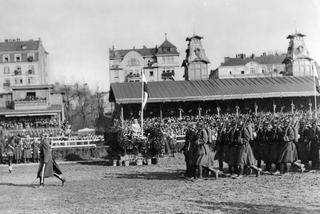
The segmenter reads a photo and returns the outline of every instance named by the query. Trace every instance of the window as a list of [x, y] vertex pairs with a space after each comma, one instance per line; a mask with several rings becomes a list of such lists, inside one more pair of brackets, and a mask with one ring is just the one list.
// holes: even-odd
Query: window
[[5, 79], [3, 85], [3, 87], [10, 87], [10, 79]]
[[19, 85], [17, 84], [23, 84], [23, 80], [20, 78], [16, 78], [15, 80], [15, 84]]
[[278, 72], [278, 69], [275, 69], [273, 70], [275, 74], [276, 73]]
[[30, 62], [34, 61], [34, 53], [27, 53], [27, 61]]
[[250, 68], [250, 73], [253, 74], [255, 74], [255, 68], [253, 67]]
[[15, 62], [20, 62], [21, 60], [21, 54], [15, 54]]
[[34, 78], [30, 77], [28, 79], [28, 84], [32, 84], [33, 83], [33, 79]]
[[229, 74], [232, 75], [232, 71], [229, 71]]
[[10, 68], [7, 66], [5, 66], [4, 69], [4, 74], [10, 74]]
[[10, 55], [8, 54], [4, 54], [3, 57], [3, 62], [9, 62], [10, 60]]
[[36, 93], [34, 92], [27, 92], [26, 95], [26, 97], [32, 99], [33, 97], [33, 100], [36, 96]]
[[265, 70], [263, 68], [262, 73], [265, 74]]
[[29, 65], [28, 68], [28, 74], [30, 75], [35, 73], [34, 70], [34, 65]]
[[154, 72], [153, 71], [149, 71], [149, 76], [153, 76], [154, 74]]
[[244, 71], [242, 69], [241, 74], [244, 74]]
[[15, 75], [21, 75], [22, 74], [21, 67], [22, 66], [16, 66], [15, 73]]

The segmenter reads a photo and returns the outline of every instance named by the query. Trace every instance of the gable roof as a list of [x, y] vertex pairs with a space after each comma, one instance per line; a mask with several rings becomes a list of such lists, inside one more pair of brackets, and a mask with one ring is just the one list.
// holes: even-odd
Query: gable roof
[[240, 58], [231, 58], [227, 59], [224, 63], [221, 64], [221, 66], [235, 66], [244, 65], [251, 61], [256, 62], [260, 64], [282, 64], [283, 60], [286, 58], [286, 54], [283, 54], [279, 55], [270, 55], [262, 56], [251, 58], [252, 57]]
[[[282, 97], [313, 96], [314, 94], [313, 81], [313, 76], [303, 77], [284, 76], [286, 77], [274, 77], [239, 79], [217, 79], [193, 81], [173, 81], [149, 82], [148, 85], [149, 96], [148, 103], [159, 102], [197, 101], [210, 100], [223, 100], [238, 99], [259, 98]], [[110, 91], [109, 100], [113, 102], [125, 104], [132, 103], [141, 103], [141, 83], [112, 83]]]
[[[128, 52], [132, 51], [136, 51], [144, 57], [147, 56], [152, 56], [158, 54], [171, 54], [178, 55], [179, 53], [174, 45], [166, 39], [165, 40], [158, 48], [157, 46], [153, 48], [148, 48], [144, 46], [143, 48], [139, 49], [134, 49], [136, 48], [130, 49], [119, 49], [119, 50], [112, 48], [114, 49], [109, 49], [109, 58], [110, 60], [117, 59], [122, 59]], [[166, 50], [163, 50], [163, 48], [170, 48], [170, 51]]]
[[14, 41], [0, 42], [0, 52], [19, 51], [34, 50], [38, 50], [40, 45], [40, 40], [35, 40], [37, 41], [31, 40], [27, 41]]

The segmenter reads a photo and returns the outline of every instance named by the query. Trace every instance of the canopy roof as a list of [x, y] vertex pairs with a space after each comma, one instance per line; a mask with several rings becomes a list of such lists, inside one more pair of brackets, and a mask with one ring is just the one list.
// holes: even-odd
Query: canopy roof
[[[284, 77], [249, 78], [229, 79], [220, 79], [191, 81], [173, 81], [151, 82], [148, 83], [149, 96], [148, 103], [165, 102], [192, 101], [226, 100], [237, 99], [260, 98], [312, 96], [314, 96], [314, 76], [300, 77], [286, 76]], [[115, 83], [111, 84], [109, 99], [110, 102], [115, 102], [120, 104], [137, 103], [141, 102], [141, 82], [135, 82], [133, 83]]]

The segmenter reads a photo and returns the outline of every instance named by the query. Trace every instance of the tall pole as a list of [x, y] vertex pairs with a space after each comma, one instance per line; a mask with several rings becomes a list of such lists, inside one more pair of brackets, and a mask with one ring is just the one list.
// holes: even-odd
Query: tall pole
[[143, 136], [143, 111], [144, 113], [143, 109], [143, 105], [144, 89], [144, 83], [142, 79], [143, 72], [141, 69], [141, 96], [142, 94], [141, 99], [141, 136]]
[[314, 95], [315, 109], [315, 119], [317, 119], [317, 102], [316, 95], [317, 97], [316, 84], [316, 76], [315, 72], [317, 71], [314, 70], [313, 61], [311, 63], [311, 67], [313, 72], [314, 80]]

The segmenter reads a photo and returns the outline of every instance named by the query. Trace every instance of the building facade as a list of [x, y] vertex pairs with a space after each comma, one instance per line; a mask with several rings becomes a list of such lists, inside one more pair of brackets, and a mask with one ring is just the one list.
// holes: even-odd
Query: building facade
[[191, 36], [193, 37], [189, 37], [185, 40], [188, 42], [188, 46], [186, 50], [186, 57], [182, 63], [182, 67], [184, 67], [184, 79], [187, 80], [205, 80], [209, 78], [208, 64], [210, 63], [205, 53], [205, 51], [202, 45], [201, 40], [203, 37], [196, 35]]
[[113, 48], [109, 50], [109, 71], [110, 83], [123, 82], [139, 82], [141, 79], [141, 72], [143, 71], [146, 77], [147, 81], [181, 80], [183, 75], [182, 75], [180, 66], [179, 61], [179, 53], [174, 45], [165, 38], [165, 40], [159, 47], [157, 46], [154, 48], [148, 48], [144, 46], [140, 49], [136, 49], [135, 47], [131, 49], [120, 50]]
[[286, 57], [283, 62], [285, 65], [285, 74], [287, 75], [298, 76], [309, 76], [313, 75], [316, 70], [316, 66], [315, 61], [311, 58], [310, 57], [309, 52], [305, 44], [304, 39], [305, 35], [297, 32], [286, 37], [289, 39], [289, 44]]
[[3, 92], [10, 91], [12, 86], [38, 85], [48, 84], [47, 58], [48, 54], [44, 48], [41, 40], [20, 41], [20, 39], [14, 39], [10, 40], [6, 39], [4, 42], [0, 42], [0, 91]]
[[286, 56], [285, 54], [269, 54], [263, 53], [261, 56], [257, 57], [253, 54], [249, 57], [244, 54], [237, 54], [235, 58], [225, 57], [224, 61], [210, 76], [222, 79], [229, 78], [245, 78], [268, 77], [274, 77], [283, 76], [285, 69], [285, 65], [282, 63]]

